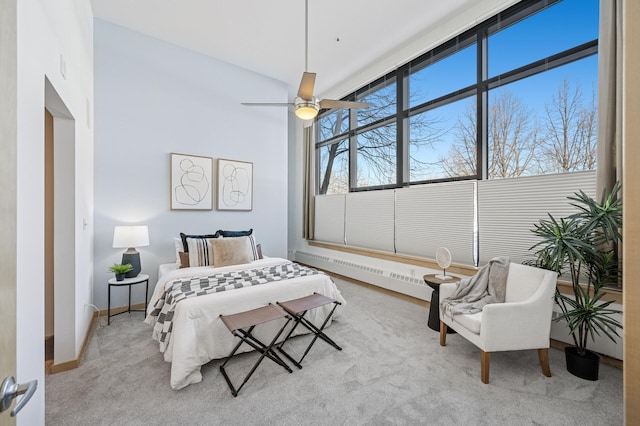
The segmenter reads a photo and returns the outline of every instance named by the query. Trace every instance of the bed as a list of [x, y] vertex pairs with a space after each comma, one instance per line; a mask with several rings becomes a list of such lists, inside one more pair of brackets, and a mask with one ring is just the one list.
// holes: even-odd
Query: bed
[[[257, 271], [280, 269], [297, 269], [306, 268], [282, 258], [264, 258], [241, 264], [220, 267], [204, 266], [190, 267], [178, 269], [178, 263], [166, 264], [159, 266], [159, 278], [150, 301], [145, 322], [154, 326], [153, 338], [159, 342], [159, 347], [166, 361], [171, 363], [170, 385], [175, 390], [202, 381], [200, 367], [212, 360], [226, 357], [238, 341], [220, 321], [219, 316], [237, 313], [280, 301], [285, 301], [309, 295], [316, 292], [335, 299], [342, 303], [332, 318], [339, 317], [341, 310], [345, 305], [345, 300], [331, 278], [324, 273], [312, 270], [306, 271], [307, 275], [287, 278], [258, 285], [252, 285], [183, 299], [174, 304], [168, 341], [161, 342], [162, 334], [158, 311], [163, 304], [165, 296], [170, 300], [167, 290], [176, 288], [174, 283], [228, 275], [253, 273]], [[273, 321], [257, 327], [254, 333], [260, 339], [270, 340], [282, 325], [282, 321]], [[315, 325], [320, 325], [332, 307], [328, 305], [309, 312], [307, 316]], [[253, 349], [244, 344], [238, 352], [246, 352]], [[306, 331], [305, 327], [300, 327], [295, 331], [298, 334]]]

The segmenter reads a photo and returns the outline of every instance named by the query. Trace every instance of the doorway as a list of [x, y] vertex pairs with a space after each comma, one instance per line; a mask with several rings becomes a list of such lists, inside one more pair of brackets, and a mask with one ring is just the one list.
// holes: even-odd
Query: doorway
[[75, 119], [49, 79], [45, 77], [45, 125], [44, 158], [45, 164], [44, 205], [45, 295], [44, 315], [45, 319], [45, 343], [51, 345], [52, 358], [49, 362], [52, 372], [69, 361], [75, 362], [77, 357], [76, 326], [76, 195], [75, 174], [76, 148]]
[[49, 368], [53, 364], [54, 358], [54, 252], [54, 131], [54, 119], [52, 114], [45, 108], [44, 113], [44, 191], [44, 263], [45, 307], [44, 311], [45, 327], [44, 341], [45, 355], [45, 372], [49, 372]]

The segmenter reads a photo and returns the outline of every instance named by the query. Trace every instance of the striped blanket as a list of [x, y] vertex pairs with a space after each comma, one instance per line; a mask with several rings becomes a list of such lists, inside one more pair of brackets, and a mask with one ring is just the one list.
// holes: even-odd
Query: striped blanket
[[172, 328], [172, 322], [176, 306], [181, 301], [188, 298], [241, 288], [310, 275], [322, 274], [322, 272], [294, 263], [288, 263], [279, 265], [257, 269], [235, 271], [207, 276], [185, 278], [175, 280], [157, 301], [154, 306], [150, 316], [157, 316], [153, 334], [157, 337], [161, 352], [165, 351], [170, 339]]

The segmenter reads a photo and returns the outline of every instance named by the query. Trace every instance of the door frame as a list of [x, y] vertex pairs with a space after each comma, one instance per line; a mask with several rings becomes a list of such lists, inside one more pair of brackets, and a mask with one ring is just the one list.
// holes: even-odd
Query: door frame
[[[17, 0], [2, 0], [0, 4], [0, 49], [3, 53], [0, 63], [0, 153], [0, 179], [3, 183], [0, 187], [0, 221], [4, 225], [0, 227], [0, 273], [2, 277], [0, 283], [0, 380], [7, 376], [17, 376], [16, 348], [17, 257], [16, 253], [17, 235]], [[15, 425], [15, 420], [7, 411], [0, 414], [0, 425]]]

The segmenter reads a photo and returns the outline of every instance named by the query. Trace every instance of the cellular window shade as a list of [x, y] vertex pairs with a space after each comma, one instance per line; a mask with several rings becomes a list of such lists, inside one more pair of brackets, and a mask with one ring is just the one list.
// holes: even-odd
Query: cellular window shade
[[323, 195], [315, 197], [315, 240], [335, 243], [344, 244], [345, 197], [344, 193], [339, 195]]
[[595, 171], [546, 175], [482, 181], [478, 182], [479, 258], [482, 265], [495, 256], [508, 255], [512, 262], [520, 263], [524, 260], [535, 258], [529, 248], [540, 240], [530, 231], [539, 220], [548, 218], [547, 211], [557, 219], [564, 217], [576, 212], [576, 208], [571, 206], [567, 197], [581, 190], [591, 197], [595, 196]]
[[394, 252], [394, 191], [373, 191], [369, 192], [349, 193], [346, 197], [346, 211], [345, 234], [347, 245]]
[[396, 237], [395, 244], [397, 253], [413, 255], [434, 259], [437, 247], [445, 246], [451, 251], [453, 262], [474, 265], [474, 190], [475, 183], [471, 181], [461, 181], [435, 184], [419, 187], [414, 187], [396, 190], [396, 208], [395, 217]]

